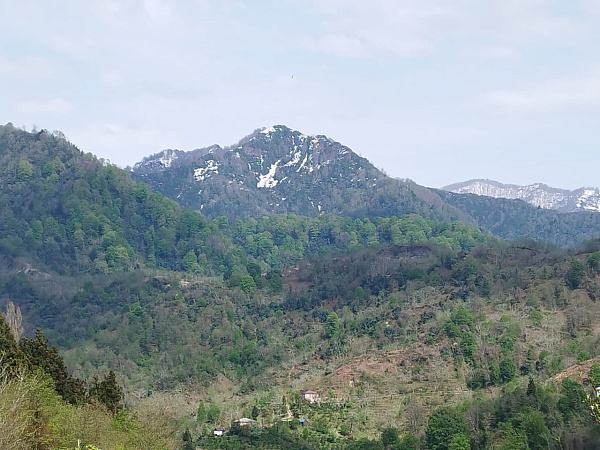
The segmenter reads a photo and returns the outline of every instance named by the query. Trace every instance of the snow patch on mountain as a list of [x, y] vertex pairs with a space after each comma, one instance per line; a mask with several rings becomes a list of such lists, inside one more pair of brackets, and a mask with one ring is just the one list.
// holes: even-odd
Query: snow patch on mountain
[[296, 165], [300, 160], [302, 156], [302, 152], [303, 151], [295, 149], [297, 150], [293, 153], [292, 158], [291, 160], [283, 165], [284, 167], [288, 167]]
[[144, 160], [135, 164], [131, 171], [139, 170], [148, 169], [148, 170], [170, 168], [174, 161], [178, 159], [178, 150], [167, 149], [149, 157], [144, 158]]
[[261, 134], [265, 134], [267, 135], [271, 133], [276, 132], [276, 128], [274, 126], [270, 126], [272, 127], [264, 128], [260, 131]]
[[263, 175], [260, 175], [257, 184], [257, 188], [272, 188], [276, 186], [279, 182], [274, 177], [278, 166], [281, 161], [280, 159], [273, 164], [271, 166], [268, 173]]
[[600, 212], [600, 190], [596, 188], [582, 188], [572, 191], [554, 188], [541, 183], [536, 183], [524, 186], [504, 184], [491, 180], [485, 180], [477, 179], [447, 186], [441, 189], [460, 194], [473, 194], [497, 198], [520, 199], [540, 208], [557, 210], [561, 212], [592, 211]]
[[218, 174], [219, 165], [216, 161], [212, 160], [208, 160], [205, 167], [199, 167], [194, 170], [194, 179], [197, 181], [203, 181], [207, 178], [214, 173], [214, 174]]
[[302, 162], [296, 171], [297, 173], [300, 172], [305, 165], [308, 159], [309, 156], [310, 155], [306, 154]]
[[159, 160], [159, 161], [163, 166], [167, 168], [171, 166], [172, 162], [177, 159], [177, 157], [176, 153], [172, 150], [165, 150], [162, 156]]

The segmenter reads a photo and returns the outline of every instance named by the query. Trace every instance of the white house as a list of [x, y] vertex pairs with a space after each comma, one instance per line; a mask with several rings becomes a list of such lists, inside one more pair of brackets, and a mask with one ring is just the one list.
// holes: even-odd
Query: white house
[[301, 398], [302, 400], [310, 402], [311, 404], [319, 401], [319, 393], [313, 390], [303, 390], [299, 393], [301, 394]]

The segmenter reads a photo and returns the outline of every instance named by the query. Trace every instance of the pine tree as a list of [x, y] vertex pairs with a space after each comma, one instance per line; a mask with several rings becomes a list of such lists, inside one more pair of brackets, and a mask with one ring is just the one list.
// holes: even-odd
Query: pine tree
[[101, 382], [96, 374], [93, 379], [92, 384], [89, 390], [89, 395], [90, 399], [95, 399], [107, 407], [108, 410], [113, 414], [115, 414], [123, 407], [122, 402], [124, 395], [122, 390], [117, 382], [115, 373], [111, 370]]
[[0, 366], [8, 369], [9, 372], [13, 372], [21, 367], [29, 368], [30, 366], [27, 356], [23, 353], [15, 340], [11, 331], [3, 316], [0, 313]]
[[38, 328], [33, 339], [22, 338], [20, 344], [24, 354], [26, 355], [33, 365], [39, 367], [52, 378], [55, 384], [55, 390], [66, 402], [73, 404], [82, 404], [85, 400], [85, 383], [70, 374], [64, 362], [63, 358], [59, 355], [56, 347], [49, 345], [47, 338], [43, 334]]
[[527, 396], [531, 396], [536, 397], [537, 393], [537, 389], [534, 381], [532, 377], [530, 375], [526, 392]]

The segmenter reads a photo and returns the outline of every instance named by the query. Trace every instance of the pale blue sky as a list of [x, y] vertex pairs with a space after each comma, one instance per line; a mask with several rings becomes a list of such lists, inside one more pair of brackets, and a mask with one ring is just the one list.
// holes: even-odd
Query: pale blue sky
[[391, 175], [435, 187], [472, 178], [489, 178], [508, 183], [526, 184], [540, 181], [563, 189], [599, 185], [600, 137], [600, 0], [481, 0], [177, 0], [21, 0], [0, 4], [0, 123], [62, 131], [75, 145], [124, 167], [146, 156], [166, 148], [194, 149], [216, 143], [228, 146], [261, 126], [283, 124], [308, 134], [325, 134], [351, 148]]

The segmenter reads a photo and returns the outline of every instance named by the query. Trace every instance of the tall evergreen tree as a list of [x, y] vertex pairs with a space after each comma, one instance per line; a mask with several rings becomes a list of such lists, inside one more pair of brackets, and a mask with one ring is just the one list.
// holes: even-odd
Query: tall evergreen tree
[[97, 376], [95, 376], [89, 390], [89, 396], [91, 399], [95, 399], [107, 407], [107, 408], [112, 414], [116, 414], [122, 407], [122, 401], [124, 396], [123, 391], [117, 382], [115, 373], [111, 369], [101, 382]]
[[10, 372], [16, 371], [19, 367], [29, 367], [29, 362], [19, 347], [8, 325], [5, 320], [3, 315], [0, 314], [0, 369], [5, 368]]
[[49, 345], [47, 338], [44, 336], [41, 330], [37, 329], [35, 333], [35, 337], [31, 339], [25, 337], [20, 340], [21, 348], [33, 365], [40, 368], [54, 380], [56, 392], [67, 402], [73, 404], [82, 404], [85, 400], [85, 383], [81, 380], [71, 375], [66, 366], [56, 347]]

